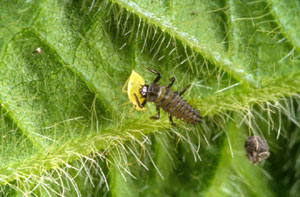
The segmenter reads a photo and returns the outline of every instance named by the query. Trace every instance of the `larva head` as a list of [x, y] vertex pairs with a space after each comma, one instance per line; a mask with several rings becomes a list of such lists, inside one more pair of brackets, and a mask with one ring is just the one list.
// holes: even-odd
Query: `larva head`
[[[157, 84], [154, 83], [149, 86], [147, 86], [147, 88], [146, 99], [151, 102], [153, 102], [158, 98], [160, 90], [160, 86]], [[140, 91], [142, 91], [143, 87], [142, 87]]]
[[142, 85], [139, 91], [140, 91], [141, 96], [144, 98], [146, 98], [148, 93], [148, 87], [150, 86], [146, 85]]
[[145, 99], [146, 98], [142, 96], [140, 92], [140, 87], [143, 86], [144, 86], [144, 81], [142, 77], [133, 70], [129, 78], [128, 83], [128, 87], [127, 91], [130, 102], [134, 104], [136, 110], [145, 110], [145, 108], [140, 108], [138, 105], [134, 96], [134, 94], [136, 94], [140, 103], [142, 103]]

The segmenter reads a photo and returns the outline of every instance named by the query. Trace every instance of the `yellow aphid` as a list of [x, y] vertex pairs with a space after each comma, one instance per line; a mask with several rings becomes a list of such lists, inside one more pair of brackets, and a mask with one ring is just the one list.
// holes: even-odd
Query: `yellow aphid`
[[133, 70], [126, 84], [125, 83], [125, 87], [127, 83], [128, 84], [127, 89], [128, 99], [129, 97], [130, 102], [134, 104], [135, 108], [135, 109], [141, 111], [146, 109], [144, 108], [140, 108], [137, 104], [136, 100], [134, 96], [134, 92], [138, 97], [140, 103], [142, 103], [143, 102], [145, 98], [142, 98], [139, 89], [140, 91], [141, 86], [145, 84], [145, 83], [142, 77], [137, 73]]

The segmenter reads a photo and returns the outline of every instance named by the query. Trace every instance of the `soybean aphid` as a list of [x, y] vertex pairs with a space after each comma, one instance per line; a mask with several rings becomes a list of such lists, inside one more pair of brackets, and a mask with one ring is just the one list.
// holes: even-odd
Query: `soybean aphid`
[[[134, 104], [135, 109], [141, 111], [146, 109], [144, 108], [140, 108], [138, 104], [134, 95], [137, 95], [137, 99], [142, 103], [146, 99], [141, 96], [139, 91], [140, 87], [144, 85], [145, 83], [143, 78], [137, 73], [133, 70], [129, 78], [122, 89], [122, 91], [127, 93], [129, 98], [130, 102]], [[127, 85], [127, 91], [123, 88]]]

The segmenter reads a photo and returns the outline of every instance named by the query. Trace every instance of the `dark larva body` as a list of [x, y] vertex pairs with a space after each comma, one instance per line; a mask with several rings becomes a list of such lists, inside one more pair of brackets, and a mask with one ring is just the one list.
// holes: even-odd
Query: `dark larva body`
[[191, 85], [186, 86], [182, 91], [178, 93], [173, 91], [170, 89], [174, 82], [176, 78], [172, 77], [168, 86], [161, 86], [157, 83], [161, 77], [160, 73], [149, 68], [148, 69], [149, 71], [157, 75], [152, 84], [150, 85], [143, 85], [140, 89], [140, 95], [145, 99], [141, 104], [136, 94], [134, 94], [137, 103], [140, 108], [144, 107], [147, 101], [152, 102], [156, 104], [157, 115], [150, 118], [155, 119], [159, 119], [160, 115], [160, 108], [169, 113], [169, 117], [170, 123], [174, 125], [172, 118], [174, 116], [183, 121], [193, 124], [200, 122], [202, 118], [199, 112], [188, 104], [181, 96]]
[[149, 86], [149, 88], [147, 98], [148, 101], [154, 102], [157, 106], [157, 107], [161, 108], [166, 112], [173, 116], [177, 117], [179, 119], [188, 123], [194, 124], [200, 122], [202, 117], [201, 117], [199, 112], [195, 109], [193, 108], [185, 101], [183, 99], [178, 93], [173, 91], [169, 88], [165, 86], [160, 86], [157, 84], [153, 84]]

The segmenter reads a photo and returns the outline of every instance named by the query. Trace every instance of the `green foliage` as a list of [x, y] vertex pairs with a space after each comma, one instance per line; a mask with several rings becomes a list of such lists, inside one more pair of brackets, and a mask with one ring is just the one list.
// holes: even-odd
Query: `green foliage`
[[[298, 96], [300, 83], [299, 50], [299, 6], [295, 1], [263, 0], [259, 1], [185, 0], [94, 0], [38, 1], [2, 0], [0, 4], [0, 125], [1, 138], [0, 193], [7, 196], [51, 196], [215, 196], [299, 196], [299, 120], [299, 100]], [[134, 68], [150, 84], [154, 76], [146, 70], [148, 66], [162, 73], [161, 85], [167, 84], [170, 77], [177, 76], [173, 90], [180, 90], [191, 82], [191, 87], [183, 96], [205, 117], [201, 124], [193, 126], [175, 120], [177, 126], [171, 126], [165, 113], [155, 122], [149, 118], [155, 111], [155, 107], [149, 104], [146, 112], [133, 110], [126, 94], [122, 94], [122, 88]], [[248, 135], [260, 135], [268, 140], [272, 157], [258, 165], [252, 165], [245, 156], [244, 143]]]

